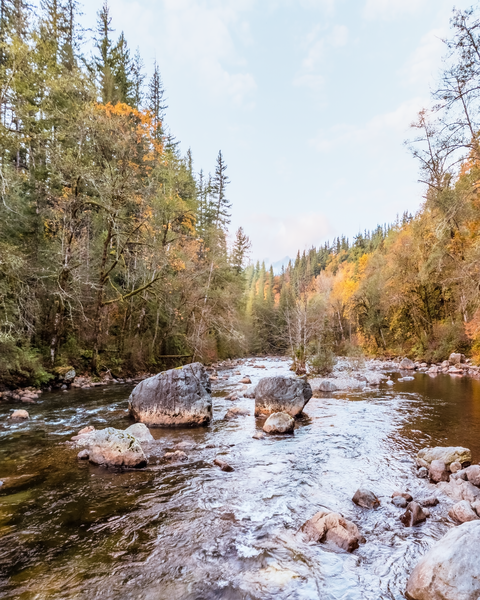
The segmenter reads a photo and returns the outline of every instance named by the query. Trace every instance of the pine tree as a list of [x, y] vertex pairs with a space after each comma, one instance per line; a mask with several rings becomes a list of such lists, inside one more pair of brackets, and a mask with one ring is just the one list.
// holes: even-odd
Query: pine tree
[[242, 272], [247, 255], [251, 247], [251, 243], [249, 237], [245, 233], [241, 226], [236, 233], [235, 241], [233, 246], [231, 258], [231, 262], [233, 267], [238, 274]]
[[165, 103], [165, 92], [162, 81], [158, 64], [155, 60], [154, 67], [154, 71], [148, 86], [147, 103], [147, 107], [151, 112], [153, 116], [158, 139], [162, 139], [164, 137], [165, 131], [163, 124], [165, 112], [168, 107]]
[[139, 48], [137, 47], [131, 66], [132, 88], [132, 103], [135, 108], [140, 108], [143, 102], [144, 93], [143, 90], [143, 86], [145, 78], [144, 69], [144, 64], [139, 51]]
[[212, 189], [215, 200], [216, 207], [215, 222], [216, 226], [225, 229], [230, 222], [231, 213], [229, 211], [232, 205], [226, 198], [226, 187], [230, 182], [226, 172], [227, 166], [224, 162], [222, 152], [219, 150], [215, 172], [212, 182]]

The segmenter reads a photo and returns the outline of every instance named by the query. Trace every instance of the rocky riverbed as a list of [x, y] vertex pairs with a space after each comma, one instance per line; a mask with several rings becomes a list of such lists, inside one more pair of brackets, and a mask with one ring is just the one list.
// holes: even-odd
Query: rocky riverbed
[[[458, 524], [449, 513], [456, 502], [427, 479], [419, 478], [415, 458], [420, 447], [442, 445], [470, 447], [474, 464], [480, 460], [478, 400], [480, 385], [477, 381], [440, 374], [435, 377], [419, 372], [407, 380], [395, 365], [374, 362], [361, 369], [355, 364], [339, 364], [329, 381], [353, 380], [361, 384], [330, 392], [317, 389], [323, 380], [311, 381], [315, 393], [296, 422], [293, 435], [264, 434], [265, 415], [256, 417], [252, 390], [263, 376], [288, 374], [288, 362], [275, 358], [228, 361], [210, 371], [213, 394], [213, 420], [209, 426], [196, 429], [150, 429], [155, 440], [145, 451], [148, 467], [137, 470], [112, 470], [77, 459], [78, 449], [65, 444], [83, 427], [127, 429], [131, 424], [126, 403], [134, 385], [120, 385], [45, 394], [29, 407], [29, 420], [8, 419], [16, 404], [0, 406], [0, 528], [0, 596], [7, 598], [269, 598], [382, 599], [403, 598], [409, 575], [426, 551]], [[350, 552], [327, 540], [309, 539], [300, 529], [316, 515], [315, 527], [344, 528], [342, 518], [358, 530], [359, 544], [345, 541]], [[406, 505], [391, 500], [396, 491], [419, 500], [435, 495], [441, 502], [428, 508], [429, 517], [408, 528], [400, 520]], [[359, 488], [372, 492], [380, 504], [370, 509], [351, 501]]]

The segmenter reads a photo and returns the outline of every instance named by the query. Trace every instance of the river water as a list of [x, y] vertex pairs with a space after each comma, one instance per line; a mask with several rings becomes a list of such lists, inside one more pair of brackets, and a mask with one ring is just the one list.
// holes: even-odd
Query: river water
[[[0, 405], [0, 479], [7, 483], [0, 488], [0, 598], [5, 599], [143, 599], [147, 600], [268, 599], [376, 600], [402, 598], [408, 576], [422, 554], [453, 525], [447, 514], [450, 503], [444, 496], [425, 524], [407, 529], [397, 519], [403, 511], [389, 503], [393, 490], [408, 491], [415, 497], [430, 495], [436, 487], [415, 476], [414, 457], [420, 447], [431, 445], [464, 445], [472, 450], [474, 462], [480, 461], [480, 382], [463, 378], [417, 374], [413, 382], [397, 382], [368, 391], [330, 394], [310, 401], [292, 436], [253, 440], [252, 436], [264, 423], [253, 416], [254, 400], [242, 399], [232, 402], [224, 398], [241, 377], [233, 373], [238, 369], [255, 383], [262, 376], [287, 372], [287, 362], [279, 359], [256, 360], [222, 372], [214, 397], [214, 422], [205, 429], [151, 430], [156, 440], [146, 470], [114, 472], [77, 461], [76, 453], [63, 443], [85, 425], [126, 427], [131, 423], [126, 409], [131, 384], [44, 394], [41, 403], [27, 407], [32, 418], [26, 423], [10, 424], [6, 419], [13, 406]], [[351, 555], [322, 544], [306, 543], [298, 532], [300, 526], [323, 507], [337, 511], [358, 525], [367, 542]], [[381, 498], [381, 507], [373, 512], [355, 506], [350, 500], [360, 484], [372, 490]], [[190, 442], [187, 462], [170, 464], [160, 458], [180, 442]], [[222, 419], [232, 405], [249, 409], [251, 414], [229, 422]], [[228, 474], [212, 464], [219, 455], [236, 469]], [[266, 365], [266, 369], [253, 369], [253, 363]]]

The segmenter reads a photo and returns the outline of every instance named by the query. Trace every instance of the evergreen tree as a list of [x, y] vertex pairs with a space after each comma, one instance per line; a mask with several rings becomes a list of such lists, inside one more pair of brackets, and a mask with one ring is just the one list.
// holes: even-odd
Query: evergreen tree
[[226, 172], [227, 166], [224, 161], [222, 153], [220, 150], [217, 159], [215, 173], [212, 180], [212, 189], [215, 200], [216, 207], [215, 222], [216, 226], [225, 229], [230, 222], [231, 213], [229, 212], [232, 205], [226, 197], [226, 187], [230, 182]]
[[242, 227], [237, 230], [234, 244], [232, 249], [231, 260], [232, 265], [238, 274], [242, 271], [247, 257], [248, 252], [251, 247], [251, 243], [249, 237], [245, 233]]
[[147, 103], [147, 107], [151, 112], [153, 116], [158, 138], [162, 140], [165, 133], [165, 129], [163, 123], [165, 115], [165, 112], [168, 107], [165, 103], [165, 93], [158, 64], [155, 60], [153, 74], [148, 86]]

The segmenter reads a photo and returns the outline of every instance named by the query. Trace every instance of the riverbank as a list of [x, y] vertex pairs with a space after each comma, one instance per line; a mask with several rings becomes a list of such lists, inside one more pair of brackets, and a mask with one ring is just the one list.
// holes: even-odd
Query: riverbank
[[[313, 374], [307, 375], [315, 394], [339, 390], [352, 390], [379, 385], [381, 381], [388, 378], [385, 373], [401, 373], [410, 374], [414, 372], [430, 374], [428, 375], [446, 374], [457, 377], [467, 377], [480, 379], [480, 367], [473, 365], [471, 361], [460, 354], [453, 354], [450, 359], [439, 363], [428, 363], [400, 357], [390, 359], [337, 357], [332, 373], [322, 378]], [[132, 377], [121, 378], [112, 376], [110, 372], [104, 373], [101, 377], [85, 374], [78, 376], [72, 368], [63, 368], [60, 375], [56, 372], [54, 381], [42, 387], [31, 387], [10, 389], [0, 383], [0, 402], [18, 402], [26, 404], [36, 403], [42, 393], [56, 390], [67, 391], [75, 389], [88, 389], [110, 385], [137, 383], [155, 374], [142, 372]], [[276, 360], [289, 361], [288, 357], [266, 356], [232, 359], [216, 362], [207, 368], [214, 378], [221, 371], [245, 364], [250, 365], [251, 361]]]

